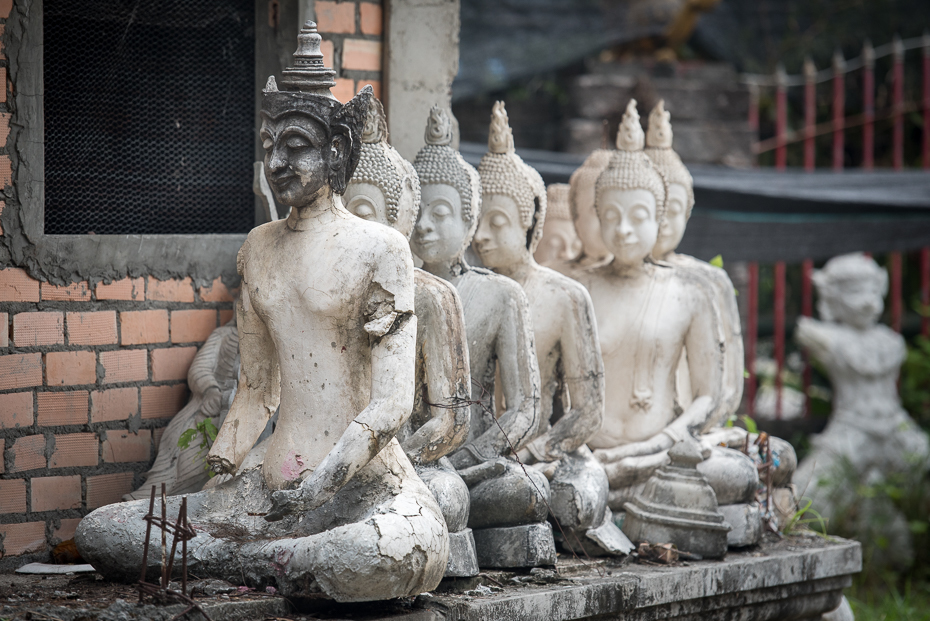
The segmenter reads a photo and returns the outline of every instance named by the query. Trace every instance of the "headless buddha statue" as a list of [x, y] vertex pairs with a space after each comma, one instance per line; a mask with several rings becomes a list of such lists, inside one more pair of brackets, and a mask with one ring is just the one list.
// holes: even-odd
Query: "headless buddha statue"
[[[469, 494], [467, 486], [445, 456], [461, 446], [467, 440], [470, 414], [468, 402], [471, 388], [468, 352], [462, 306], [455, 288], [447, 282], [420, 269], [415, 269], [415, 313], [417, 317], [417, 347], [413, 414], [396, 435], [420, 477], [438, 501], [450, 533], [450, 557], [445, 576], [450, 577], [474, 576], [479, 572], [472, 533], [467, 527], [469, 512]], [[385, 116], [380, 101], [373, 98], [363, 133], [360, 161], [343, 197], [349, 211], [362, 218], [392, 227], [407, 238], [411, 235], [420, 205], [420, 185], [415, 169], [387, 142], [388, 134]]]
[[[261, 463], [212, 488], [187, 497], [189, 517], [198, 535], [189, 543], [188, 564], [191, 573], [261, 586], [273, 584], [288, 597], [323, 593], [339, 601], [365, 601], [409, 596], [435, 588], [442, 578], [448, 558], [448, 535], [441, 511], [394, 437], [412, 411], [416, 344], [413, 265], [407, 242], [397, 231], [353, 217], [333, 195], [343, 193], [360, 155], [360, 134], [372, 92], [369, 86], [343, 106], [330, 93], [335, 73], [323, 65], [316, 25], [309, 21], [300, 32], [294, 66], [284, 70], [281, 91], [272, 76], [267, 82], [261, 108], [265, 171], [277, 202], [291, 208], [289, 217], [252, 229], [237, 258], [242, 285], [237, 311], [241, 358], [239, 385], [232, 407], [207, 457], [215, 471], [235, 474], [280, 403], [279, 419]], [[138, 575], [148, 502], [140, 500], [98, 508], [80, 523], [75, 537], [81, 555], [107, 576], [125, 579]], [[171, 497], [167, 509], [171, 519], [177, 514], [180, 498]], [[158, 566], [157, 555], [149, 555], [151, 565]]]
[[572, 550], [585, 546], [581, 538], [588, 537], [588, 547], [603, 553], [626, 554], [633, 547], [614, 523], [607, 505], [608, 483], [604, 469], [584, 443], [601, 429], [604, 405], [604, 376], [593, 306], [585, 288], [574, 280], [537, 264], [533, 256], [546, 220], [547, 196], [542, 178], [517, 155], [503, 102], [497, 102], [492, 111], [488, 151], [478, 166], [482, 189], [482, 212], [473, 245], [485, 266], [520, 283], [528, 298], [541, 382], [541, 418], [535, 439], [517, 454], [524, 464], [533, 464], [547, 475], [551, 488], [550, 511], [566, 536], [562, 544]]
[[[611, 162], [596, 182], [596, 204], [603, 241], [614, 257], [609, 263], [578, 274], [588, 289], [595, 307], [606, 378], [605, 420], [601, 432], [588, 442], [606, 468], [611, 488], [609, 503], [614, 510], [621, 510], [626, 501], [631, 500], [656, 468], [668, 462], [667, 450], [690, 434], [696, 436], [711, 428], [722, 396], [723, 353], [719, 347], [712, 298], [703, 282], [691, 273], [649, 261], [664, 214], [667, 195], [666, 182], [643, 152], [644, 136], [633, 100], [624, 114]], [[746, 503], [752, 500], [759, 479], [751, 459], [735, 450], [705, 447], [706, 459], [699, 467], [714, 488], [720, 504]], [[686, 347], [692, 393], [690, 405], [683, 409], [676, 400], [676, 373], [682, 352]]]
[[[449, 457], [469, 487], [471, 505], [468, 524], [474, 530], [479, 566], [534, 566], [554, 563], [554, 544], [550, 527], [546, 521], [549, 486], [543, 473], [519, 466], [513, 456], [534, 437], [540, 420], [540, 384], [532, 331], [525, 294], [516, 282], [483, 269], [469, 267], [463, 254], [474, 234], [479, 217], [481, 190], [478, 174], [452, 147], [452, 124], [448, 114], [437, 106], [431, 110], [426, 131], [426, 144], [413, 162], [421, 183], [421, 206], [411, 240], [412, 249], [423, 261], [423, 269], [455, 285], [463, 305], [472, 381], [470, 430], [467, 442]], [[501, 390], [506, 409], [497, 416], [494, 400], [495, 389]], [[501, 384], [495, 387], [495, 371], [499, 368]]]

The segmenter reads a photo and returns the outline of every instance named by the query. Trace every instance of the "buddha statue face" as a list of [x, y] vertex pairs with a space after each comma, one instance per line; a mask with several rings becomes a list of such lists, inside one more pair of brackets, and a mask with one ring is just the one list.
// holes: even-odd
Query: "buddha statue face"
[[343, 201], [347, 209], [360, 218], [377, 222], [393, 228], [409, 238], [413, 232], [415, 215], [417, 211], [416, 200], [416, 193], [411, 181], [408, 177], [403, 183], [396, 208], [396, 217], [391, 219], [385, 195], [379, 187], [371, 183], [350, 181], [343, 197]]
[[483, 212], [475, 236], [473, 245], [485, 266], [492, 269], [503, 268], [521, 262], [528, 253], [527, 244], [527, 230], [522, 224], [520, 211], [514, 199], [504, 195], [495, 194], [482, 197]]
[[823, 320], [849, 325], [861, 330], [869, 329], [878, 322], [883, 310], [883, 299], [888, 287], [887, 273], [876, 264], [873, 259], [860, 254], [852, 254], [837, 257], [828, 261], [824, 268], [813, 273], [813, 281], [819, 293], [818, 309]]
[[633, 265], [643, 262], [652, 251], [658, 237], [659, 227], [657, 220], [657, 203], [655, 195], [644, 189], [623, 189], [607, 187], [601, 190], [598, 196], [598, 209], [602, 239], [608, 249], [615, 257], [615, 261], [624, 265]]
[[681, 183], [669, 183], [668, 190], [668, 201], [664, 219], [659, 231], [654, 253], [655, 258], [660, 258], [675, 250], [680, 243], [685, 232], [688, 218], [688, 199], [687, 190]]
[[598, 216], [594, 206], [595, 200], [595, 189], [594, 182], [578, 187], [574, 199], [574, 225], [577, 236], [581, 243], [585, 254], [589, 257], [596, 258], [605, 257], [611, 253], [603, 241]]
[[462, 255], [472, 228], [462, 214], [462, 199], [455, 187], [443, 184], [426, 184], [421, 187], [421, 203], [418, 217], [411, 240], [411, 247], [414, 253], [426, 263], [435, 263], [453, 261]]

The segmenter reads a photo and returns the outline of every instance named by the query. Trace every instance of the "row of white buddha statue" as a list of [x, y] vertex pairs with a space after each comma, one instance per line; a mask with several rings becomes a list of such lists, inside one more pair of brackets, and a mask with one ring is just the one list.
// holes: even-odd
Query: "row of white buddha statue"
[[[242, 286], [236, 310], [241, 364], [237, 392], [207, 459], [219, 476], [189, 498], [189, 515], [199, 535], [190, 543], [191, 572], [276, 587], [292, 597], [320, 592], [340, 601], [386, 599], [429, 591], [445, 576], [475, 575], [480, 567], [548, 566], [556, 561], [552, 523], [565, 550], [621, 555], [633, 547], [613, 519], [668, 459], [675, 442], [701, 440], [700, 469], [722, 505], [737, 507], [752, 519], [758, 476], [753, 459], [718, 444], [746, 445], [745, 432], [719, 426], [739, 405], [742, 391], [742, 344], [732, 285], [722, 270], [674, 253], [694, 201], [690, 176], [671, 148], [670, 116], [659, 106], [650, 117], [648, 149], [633, 101], [624, 116], [615, 151], [596, 152], [572, 180], [570, 207], [583, 253], [543, 268], [533, 257], [546, 228], [547, 191], [540, 176], [516, 155], [504, 105], [497, 102], [492, 113], [489, 147], [476, 172], [453, 147], [451, 115], [437, 106], [429, 113], [424, 146], [411, 166], [389, 146], [383, 111], [368, 87], [343, 106], [330, 95], [334, 73], [323, 65], [314, 23], [302, 28], [294, 65], [265, 87], [261, 113], [266, 177], [278, 205], [291, 209], [286, 218], [253, 229], [238, 256]], [[147, 501], [139, 500], [99, 508], [82, 520], [75, 538], [83, 557], [108, 576], [130, 577], [139, 569]], [[795, 461], [790, 446], [778, 444], [777, 485], [789, 482]], [[161, 455], [146, 485], [171, 477], [171, 459]], [[468, 265], [463, 256], [469, 244], [489, 270]], [[179, 499], [169, 498], [169, 514], [177, 513]], [[276, 424], [267, 439], [269, 419], [278, 411]]]

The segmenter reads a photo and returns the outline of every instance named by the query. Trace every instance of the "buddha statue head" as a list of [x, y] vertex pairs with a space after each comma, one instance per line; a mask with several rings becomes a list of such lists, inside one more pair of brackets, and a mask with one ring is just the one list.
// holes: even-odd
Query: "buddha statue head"
[[454, 263], [459, 262], [475, 232], [481, 207], [481, 188], [477, 171], [451, 146], [453, 139], [453, 124], [449, 113], [438, 106], [433, 106], [430, 112], [425, 133], [425, 145], [416, 155], [414, 167], [421, 183], [420, 209], [411, 239], [411, 249], [425, 264]]
[[266, 177], [277, 201], [284, 205], [297, 208], [313, 204], [319, 196], [332, 192], [342, 194], [357, 165], [361, 148], [361, 131], [372, 94], [371, 86], [367, 86], [343, 106], [329, 91], [335, 84], [333, 70], [325, 67], [320, 49], [321, 38], [314, 22], [308, 21], [298, 35], [298, 48], [294, 55], [294, 65], [283, 70], [280, 90], [273, 75], [269, 78], [263, 92], [261, 111], [262, 123], [260, 134], [265, 152], [264, 164]]
[[883, 311], [883, 300], [888, 288], [888, 277], [886, 272], [871, 258], [861, 253], [854, 253], [836, 257], [829, 260], [822, 269], [815, 271], [812, 278], [818, 293], [818, 311], [823, 320], [849, 325], [860, 330], [868, 329], [876, 324]]
[[358, 164], [343, 196], [343, 201], [350, 212], [363, 219], [375, 221], [393, 228], [409, 238], [416, 220], [420, 202], [420, 187], [417, 175], [411, 164], [402, 158], [398, 152], [387, 142], [388, 134], [385, 115], [381, 102], [376, 98], [372, 98], [361, 137], [361, 151]]
[[612, 154], [610, 163], [597, 179], [595, 190], [595, 206], [598, 213], [602, 238], [607, 248], [614, 256], [617, 263], [623, 265], [634, 265], [642, 262], [653, 251], [664, 214], [667, 194], [665, 181], [643, 151], [644, 143], [644, 134], [640, 123], [635, 100], [631, 100], [624, 114], [617, 136], [617, 150]]
[[535, 251], [542, 234], [546, 210], [546, 198], [545, 185], [538, 173], [530, 167], [516, 154], [511, 130], [503, 102], [498, 101], [493, 106], [488, 143], [489, 149], [480, 162], [478, 169], [482, 190], [482, 212], [473, 245], [485, 266], [494, 269], [525, 263]]
[[595, 261], [608, 257], [610, 254], [601, 237], [599, 220], [594, 206], [595, 192], [595, 184], [598, 177], [606, 168], [610, 160], [611, 151], [607, 149], [597, 149], [590, 154], [583, 163], [571, 176], [569, 182], [570, 189], [569, 196], [570, 211], [576, 233], [585, 256]]
[[653, 256], [659, 258], [666, 256], [677, 248], [683, 236], [694, 205], [693, 181], [692, 177], [679, 156], [672, 148], [673, 135], [670, 120], [670, 113], [664, 109], [664, 101], [660, 100], [650, 113], [645, 152], [667, 183], [668, 194], [665, 218], [660, 228]]
[[561, 183], [547, 185], [547, 208], [542, 237], [534, 255], [535, 259], [541, 264], [546, 265], [550, 263], [571, 261], [577, 258], [581, 253], [582, 245], [574, 226], [569, 205], [570, 184]]

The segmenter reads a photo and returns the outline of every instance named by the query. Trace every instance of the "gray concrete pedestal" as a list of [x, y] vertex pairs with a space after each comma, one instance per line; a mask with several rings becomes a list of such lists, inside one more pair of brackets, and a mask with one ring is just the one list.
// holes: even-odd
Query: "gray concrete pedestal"
[[510, 527], [477, 529], [473, 532], [479, 566], [483, 568], [512, 568], [554, 565], [556, 561], [556, 550], [551, 525], [546, 522]]

